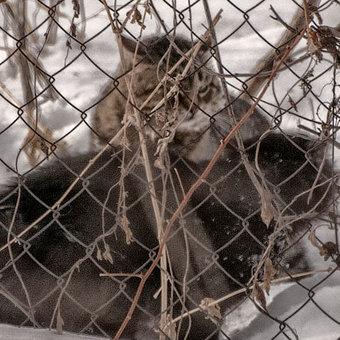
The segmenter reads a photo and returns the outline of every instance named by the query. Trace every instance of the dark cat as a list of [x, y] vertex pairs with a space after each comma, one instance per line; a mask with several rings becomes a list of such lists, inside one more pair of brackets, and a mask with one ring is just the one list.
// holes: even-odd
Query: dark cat
[[[117, 209], [119, 199], [120, 159], [107, 152], [94, 166], [66, 198], [62, 204], [17, 243], [12, 245], [13, 259], [9, 257], [8, 250], [1, 252], [1, 286], [0, 321], [17, 324], [30, 324], [49, 327], [54, 309], [61, 313], [65, 330], [98, 332], [102, 330], [108, 334], [115, 334], [128, 310], [139, 282], [137, 277], [99, 277], [99, 273], [144, 273], [154, 258], [158, 247], [157, 233], [146, 181], [142, 165], [133, 165], [125, 178], [127, 216], [132, 233], [131, 245], [126, 243], [126, 234], [122, 227], [122, 215]], [[256, 257], [261, 255], [275, 227], [274, 221], [268, 229], [260, 217], [260, 199], [236, 151], [229, 158], [219, 160], [207, 180], [195, 193], [172, 231], [167, 243], [174, 282], [170, 281], [174, 296], [169, 302], [174, 318], [199, 305], [205, 297], [216, 299], [247, 283]], [[316, 213], [324, 208], [325, 202], [312, 209], [327, 190], [328, 183], [315, 188], [311, 201], [307, 203], [308, 194], [317, 174], [315, 157], [311, 165], [304, 156], [314, 143], [301, 138], [272, 134], [261, 142], [258, 162], [266, 182], [280, 204], [280, 210], [289, 205], [286, 215], [301, 215], [311, 209]], [[58, 161], [27, 176], [21, 186], [19, 209], [11, 234], [11, 238], [37, 218], [60, 197], [92, 156], [85, 155]], [[158, 338], [151, 328], [158, 328], [159, 310], [159, 298], [152, 298], [160, 287], [158, 269], [147, 282], [137, 308], [123, 336], [133, 339], [147, 339]], [[214, 324], [207, 316], [207, 311], [203, 310], [192, 315], [190, 325], [186, 316], [177, 326], [176, 332], [181, 340], [188, 330], [187, 339], [217, 339], [220, 320], [216, 319]], [[197, 164], [175, 157], [171, 169], [176, 168], [186, 191], [205, 167], [205, 163]], [[7, 234], [18, 194], [14, 187], [14, 194], [2, 201], [1, 236], [1, 245], [6, 244]], [[164, 220], [171, 216], [183, 194], [175, 177], [167, 185], [168, 196]], [[288, 242], [282, 242], [283, 233], [273, 252], [276, 267], [285, 269], [285, 264], [292, 259], [284, 252]], [[163, 183], [159, 170], [154, 169], [156, 192], [162, 191]], [[97, 260], [105, 251], [105, 244], [109, 246], [112, 262]], [[254, 165], [255, 147], [251, 146], [246, 150], [250, 161]], [[304, 219], [294, 223], [292, 227], [306, 228]], [[103, 216], [105, 220], [105, 238], [102, 230]], [[320, 182], [325, 181], [325, 171], [321, 174]], [[20, 281], [24, 282], [27, 290], [25, 294]], [[58, 295], [62, 296], [58, 309]]]

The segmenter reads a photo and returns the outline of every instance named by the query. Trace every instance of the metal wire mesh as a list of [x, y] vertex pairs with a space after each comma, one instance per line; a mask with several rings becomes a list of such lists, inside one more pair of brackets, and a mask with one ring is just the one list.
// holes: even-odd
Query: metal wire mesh
[[[1, 156], [3, 185], [0, 207], [1, 239], [0, 322], [115, 337], [138, 339], [251, 339], [256, 332], [272, 339], [297, 339], [304, 328], [299, 316], [313, 304], [315, 318], [323, 318], [325, 325], [340, 327], [340, 321], [329, 297], [323, 301], [317, 296], [324, 287], [335, 285], [339, 257], [337, 225], [338, 174], [337, 169], [339, 110], [339, 33], [337, 1], [290, 1], [282, 5], [269, 1], [197, 1], [179, 2], [155, 1], [95, 2], [96, 1], [2, 1], [0, 27], [3, 43], [0, 50]], [[286, 300], [268, 303], [277, 282], [291, 283]]]

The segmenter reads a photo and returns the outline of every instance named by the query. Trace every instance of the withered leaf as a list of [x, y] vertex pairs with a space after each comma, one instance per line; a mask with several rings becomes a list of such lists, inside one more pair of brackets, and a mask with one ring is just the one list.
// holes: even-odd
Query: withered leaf
[[259, 302], [261, 307], [265, 310], [266, 310], [266, 299], [263, 291], [261, 287], [256, 283], [255, 282], [253, 289], [253, 296], [256, 301]]
[[97, 248], [97, 252], [96, 256], [99, 261], [102, 261], [103, 259], [101, 251], [98, 246]]
[[144, 6], [146, 13], [149, 13], [147, 14], [151, 15], [151, 10], [150, 6], [148, 2], [146, 2], [145, 1]]
[[288, 95], [288, 101], [292, 107], [293, 107], [296, 112], [298, 112], [296, 103], [295, 103], [293, 99]]
[[156, 125], [160, 128], [164, 127], [165, 123], [166, 125], [167, 119], [166, 115], [164, 115], [160, 113], [156, 113], [155, 118]]
[[139, 8], [136, 8], [133, 15], [133, 20], [139, 22], [142, 18], [142, 16], [139, 10], [137, 9]]
[[218, 324], [219, 324], [219, 322], [222, 318], [220, 307], [217, 303], [215, 304], [213, 304], [215, 300], [211, 298], [206, 298], [202, 299], [200, 304], [199, 307], [203, 309], [201, 310], [207, 311], [208, 315], [207, 314], [206, 319], [210, 319], [213, 323]]
[[70, 29], [71, 29], [71, 33], [73, 37], [76, 37], [77, 35], [77, 29], [75, 24], [73, 23], [72, 22]]
[[74, 17], [77, 18], [79, 17], [80, 11], [80, 6], [78, 0], [72, 0], [73, 5]]
[[331, 256], [335, 255], [338, 251], [337, 245], [334, 243], [329, 241], [322, 245], [321, 249], [320, 250], [320, 255], [323, 256], [325, 261], [327, 261]]
[[121, 219], [121, 226], [125, 233], [126, 239], [126, 243], [129, 244], [131, 243], [131, 237], [134, 235], [129, 227], [130, 223], [126, 215], [124, 214]]
[[336, 38], [340, 38], [340, 30], [337, 26], [337, 28], [332, 27], [328, 27], [330, 32], [331, 32], [332, 35]]
[[108, 261], [112, 264], [113, 264], [113, 259], [111, 254], [109, 245], [106, 242], [104, 243], [105, 251], [103, 254], [103, 258]]
[[319, 41], [318, 36], [315, 30], [311, 29], [308, 30], [307, 45], [307, 49], [309, 54], [311, 55], [315, 55], [320, 62], [322, 59], [321, 46]]
[[271, 283], [271, 279], [275, 276], [277, 272], [273, 265], [273, 264], [270, 258], [268, 257], [265, 262], [264, 267], [264, 279], [263, 277], [264, 283], [264, 288], [267, 294], [268, 296], [269, 294]]
[[314, 45], [316, 46], [320, 46], [318, 36], [315, 30], [311, 29], [309, 29], [309, 33], [310, 37], [312, 40]]
[[158, 156], [154, 162], [154, 167], [160, 169], [161, 169], [161, 170], [166, 168], [164, 164], [164, 162], [161, 157], [160, 155], [159, 158]]
[[126, 16], [130, 16], [132, 12], [132, 17], [130, 22], [131, 22], [133, 25], [136, 21], [140, 27], [141, 26], [142, 29], [145, 29], [145, 26], [142, 21], [142, 15], [138, 9], [137, 6], [134, 6], [134, 8], [127, 12]]
[[41, 138], [40, 141], [40, 148], [42, 152], [46, 155], [46, 156], [48, 160], [49, 151], [49, 147], [48, 147], [46, 142], [45, 140]]
[[71, 43], [70, 40], [67, 40], [66, 43], [66, 47], [72, 49]]
[[340, 53], [338, 48], [336, 47], [339, 45], [340, 31], [338, 27], [335, 28], [327, 26], [320, 26], [317, 31], [320, 47], [321, 48], [327, 51], [335, 60], [337, 64], [340, 64]]
[[275, 215], [275, 211], [274, 207], [272, 203], [272, 197], [271, 193], [267, 190], [263, 190], [261, 194], [261, 201], [262, 205], [261, 210], [261, 216], [262, 220], [268, 228]]

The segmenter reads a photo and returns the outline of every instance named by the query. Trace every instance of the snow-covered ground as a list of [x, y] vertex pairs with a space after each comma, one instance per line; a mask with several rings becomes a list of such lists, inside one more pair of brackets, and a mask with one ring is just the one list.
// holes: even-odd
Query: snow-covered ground
[[[71, 152], [83, 152], [89, 148], [89, 130], [85, 122], [90, 124], [92, 106], [108, 78], [93, 64], [97, 64], [112, 76], [119, 61], [116, 44], [109, 26], [107, 29], [86, 44], [86, 55], [81, 53], [80, 46], [72, 41], [72, 49], [67, 52], [66, 45], [67, 37], [59, 29], [57, 43], [47, 47], [40, 60], [49, 74], [54, 74], [75, 57], [80, 56], [65, 69], [55, 75], [54, 86], [72, 105], [60, 97], [55, 101], [48, 100], [39, 106], [39, 121], [52, 129], [55, 139], [66, 135], [76, 127], [64, 140]], [[274, 7], [283, 19], [289, 21], [293, 15], [296, 5], [291, 1], [272, 0], [263, 2], [257, 7], [258, 0], [234, 0], [235, 4], [244, 10], [248, 9], [249, 21], [220, 45], [223, 61], [231, 73], [247, 74], [270, 48], [265, 40], [257, 35], [253, 27], [268, 41], [275, 44], [284, 29], [280, 23], [271, 19], [270, 4]], [[340, 338], [340, 325], [332, 320], [322, 312], [313, 301], [309, 301], [301, 310], [286, 321], [298, 334], [300, 339], [309, 340], [335, 340]], [[242, 329], [235, 339], [288, 339], [283, 335], [275, 336], [279, 329], [278, 325], [259, 313], [250, 303], [246, 303], [236, 312], [226, 319], [226, 330]], [[340, 296], [339, 275], [334, 275], [318, 285], [327, 274], [319, 274], [301, 281], [304, 286], [313, 288], [314, 295], [313, 300], [331, 316], [340, 321]], [[308, 292], [297, 285], [283, 283], [272, 287], [269, 308], [272, 314], [282, 320], [295, 311], [308, 300]], [[0, 159], [11, 167], [17, 167], [20, 173], [29, 168], [26, 156], [22, 151], [17, 159], [18, 152], [25, 138], [26, 130], [22, 121], [18, 120], [11, 127], [0, 134]], [[43, 330], [32, 330], [4, 325], [0, 327], [0, 340], [58, 340], [95, 339], [95, 337], [66, 334], [59, 336], [53, 331]], [[235, 7], [223, 0], [215, 0], [209, 2], [213, 17], [219, 9], [223, 9], [222, 18], [216, 28], [219, 41], [227, 37], [239, 26], [245, 22], [243, 14]], [[87, 19], [85, 41], [89, 40], [108, 24], [107, 16], [100, 1], [85, 1]], [[0, 65], [0, 79], [20, 104], [23, 100], [20, 75], [13, 72], [13, 67], [7, 61]], [[190, 14], [186, 9], [183, 13], [188, 24], [188, 15], [192, 17], [193, 31], [199, 35], [203, 33], [207, 25], [202, 2], [198, 1], [192, 8]], [[282, 107], [290, 106], [285, 94], [296, 80], [291, 72], [286, 72], [275, 81], [275, 91], [279, 101], [283, 100]], [[0, 97], [0, 132], [17, 119], [17, 109]], [[313, 89], [326, 103], [331, 97], [331, 84], [323, 78], [332, 76], [329, 72], [313, 83]], [[335, 4], [321, 13], [325, 25], [336, 26], [339, 22], [340, 5]], [[155, 1], [156, 6], [166, 25], [172, 28], [174, 12], [164, 1]], [[72, 15], [72, 1], [66, 1], [61, 8], [60, 24], [68, 32]], [[312, 110], [317, 111], [319, 104], [316, 98], [309, 97], [298, 105], [298, 112], [304, 117]], [[144, 35], [149, 35], [161, 30], [154, 14], [147, 14]], [[323, 261], [315, 248], [309, 245], [308, 249], [312, 261], [317, 269], [325, 269], [332, 263]], [[297, 121], [295, 117], [286, 115], [285, 125], [289, 130], [296, 129]], [[0, 171], [0, 182], [13, 175], [7, 167], [1, 166]], [[289, 92], [293, 100], [300, 99], [302, 89], [297, 86]], [[183, 23], [177, 27], [177, 33], [190, 36], [189, 29]], [[133, 34], [138, 35], [141, 28], [136, 24], [128, 23], [127, 27]], [[325, 241], [334, 239], [334, 231], [323, 230]], [[41, 8], [37, 16], [38, 24], [47, 16], [46, 11]], [[178, 1], [178, 11], [184, 10], [191, 1]], [[325, 62], [315, 67], [315, 75], [330, 64]], [[263, 100], [274, 103], [273, 91], [269, 91]], [[30, 14], [37, 8], [36, 0], [28, 2]], [[298, 74], [302, 74], [306, 63], [293, 67]], [[237, 88], [241, 88], [241, 83], [234, 79], [227, 79]], [[121, 19], [130, 8], [131, 4], [119, 12]], [[0, 62], [6, 58], [6, 52], [0, 48]], [[47, 22], [38, 31], [41, 37], [47, 28]], [[80, 111], [87, 112], [88, 116], [83, 122]], [[9, 47], [14, 47], [15, 43], [9, 38]], [[0, 25], [4, 25], [4, 17], [0, 17]], [[306, 42], [302, 42], [296, 50], [301, 49]], [[302, 121], [307, 127], [314, 125]], [[320, 106], [320, 116], [325, 113]], [[0, 90], [5, 97], [9, 98], [7, 94]], [[118, 0], [119, 5], [126, 3]], [[292, 334], [286, 333], [293, 339]]]
[[104, 338], [87, 335], [80, 335], [64, 332], [63, 335], [58, 335], [56, 331], [52, 330], [44, 329], [34, 329], [23, 327], [20, 328], [9, 325], [0, 325], [0, 340], [100, 340]]

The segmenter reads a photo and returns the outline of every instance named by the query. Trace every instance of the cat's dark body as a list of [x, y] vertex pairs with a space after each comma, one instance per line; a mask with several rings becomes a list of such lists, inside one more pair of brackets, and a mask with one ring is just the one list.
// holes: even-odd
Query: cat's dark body
[[[48, 327], [62, 286], [67, 283], [66, 291], [61, 300], [60, 313], [66, 330], [81, 331], [88, 325], [97, 333], [99, 329], [91, 324], [91, 312], [94, 323], [110, 335], [115, 334], [127, 312], [139, 282], [139, 278], [133, 277], [99, 278], [100, 272], [117, 273], [145, 273], [157, 251], [158, 244], [156, 227], [142, 165], [135, 166], [125, 178], [127, 215], [133, 236], [132, 244], [126, 244], [126, 234], [119, 225], [122, 216], [116, 217], [119, 193], [119, 185], [114, 186], [120, 179], [120, 160], [106, 153], [92, 168], [86, 176], [67, 197], [56, 212], [48, 216], [26, 235], [21, 243], [12, 245], [16, 268], [27, 288], [37, 325]], [[180, 314], [182, 303], [189, 309], [196, 307], [206, 297], [216, 299], [247, 283], [257, 256], [261, 255], [273, 230], [274, 223], [267, 229], [260, 217], [260, 199], [236, 151], [229, 153], [230, 158], [224, 158], [218, 161], [208, 178], [193, 195], [180, 219], [174, 226], [167, 245], [177, 292], [183, 298], [182, 288], [184, 279], [188, 290], [184, 302], [173, 296], [174, 318]], [[294, 145], [282, 135], [271, 134], [260, 143], [259, 164], [270, 188], [275, 192], [269, 182], [280, 188], [280, 198], [288, 204], [298, 195], [312, 187], [317, 171], [306, 160], [303, 150], [308, 150], [313, 143], [301, 138], [292, 138]], [[33, 198], [26, 188], [33, 192], [41, 201], [50, 206], [63, 194], [75, 177], [58, 162], [29, 175], [21, 188], [19, 209], [12, 233], [17, 234], [47, 210]], [[152, 339], [158, 336], [152, 329], [158, 327], [160, 300], [152, 298], [159, 288], [159, 272], [157, 268], [146, 284], [133, 318], [128, 325], [123, 336], [133, 339]], [[0, 288], [24, 303], [27, 311], [27, 302], [20, 282], [9, 259], [8, 250], [1, 253], [1, 273]], [[208, 319], [203, 311], [192, 315], [191, 329], [187, 339], [218, 339], [218, 326]], [[186, 191], [197, 178], [194, 173], [201, 174], [207, 163], [196, 164], [174, 157], [174, 163]], [[0, 322], [22, 324], [28, 318], [11, 302], [1, 295], [0, 312]], [[312, 201], [307, 205], [308, 192], [295, 201], [289, 214], [302, 214], [315, 204], [326, 190], [325, 185], [314, 190]], [[5, 227], [9, 226], [17, 196], [15, 194], [1, 204], [7, 207], [1, 211], [1, 245], [6, 244], [7, 234]], [[104, 248], [102, 239], [102, 207], [97, 201], [104, 202], [111, 187], [109, 198], [105, 206], [105, 231], [112, 233], [104, 238], [110, 249], [114, 264], [96, 259], [98, 246], [103, 256]], [[181, 189], [174, 176], [174, 184], [167, 183], [168, 196], [165, 220], [172, 215], [182, 197]], [[85, 166], [91, 154], [62, 160], [77, 174]], [[284, 254], [282, 243], [275, 250], [292, 265], [298, 261]], [[188, 318], [183, 319], [179, 339], [185, 339]], [[253, 166], [255, 156], [255, 146], [246, 152]], [[155, 186], [159, 194], [162, 189], [162, 182], [159, 176]], [[71, 280], [67, 284], [68, 272], [72, 267], [74, 271]], [[279, 184], [294, 174], [283, 186]], [[319, 182], [324, 181], [326, 175], [322, 174]], [[325, 208], [323, 203], [315, 211]], [[36, 305], [45, 295], [47, 299]], [[304, 225], [304, 220], [294, 225]], [[83, 307], [77, 306], [76, 299]], [[82, 260], [88, 254], [88, 260]]]

